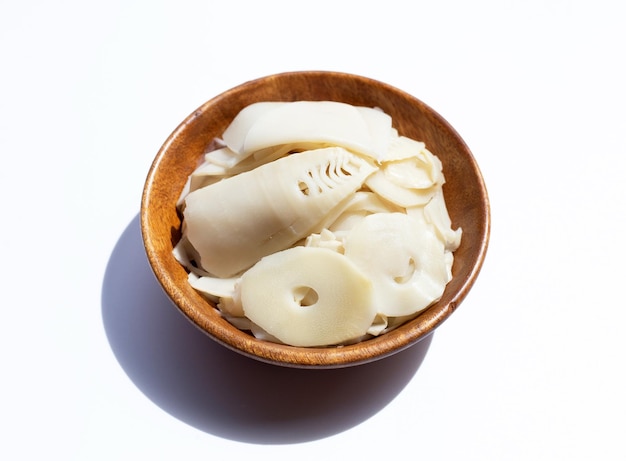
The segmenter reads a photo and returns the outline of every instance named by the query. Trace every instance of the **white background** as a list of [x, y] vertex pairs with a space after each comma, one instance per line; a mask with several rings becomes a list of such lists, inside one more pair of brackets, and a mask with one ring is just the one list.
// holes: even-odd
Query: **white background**
[[[312, 460], [346, 457], [365, 460], [402, 455], [427, 460], [626, 460], [625, 300], [626, 122], [626, 16], [619, 0], [349, 2], [320, 0], [306, 3], [279, 1], [59, 1], [1, 2], [0, 11], [0, 180], [3, 303], [0, 327], [0, 458], [8, 460], [203, 460], [207, 459]], [[490, 194], [493, 224], [490, 248], [477, 284], [455, 314], [425, 343], [375, 364], [344, 370], [313, 372], [267, 366], [225, 350], [190, 326], [171, 305], [154, 280], [143, 253], [137, 220], [144, 179], [161, 144], [182, 120], [205, 101], [250, 79], [290, 70], [332, 70], [360, 74], [397, 86], [430, 104], [460, 132], [479, 162]]]

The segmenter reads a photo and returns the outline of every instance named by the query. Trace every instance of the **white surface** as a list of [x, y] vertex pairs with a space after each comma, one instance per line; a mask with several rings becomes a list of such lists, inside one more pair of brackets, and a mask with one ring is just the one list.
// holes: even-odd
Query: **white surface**
[[[3, 2], [0, 8], [0, 168], [3, 314], [0, 325], [2, 460], [76, 460], [195, 459], [316, 460], [344, 454], [352, 459], [378, 459], [392, 451], [430, 460], [622, 460], [626, 458], [625, 300], [624, 293], [626, 170], [625, 12], [618, 1], [474, 1], [404, 2], [389, 0], [377, 4], [319, 1], [296, 7], [296, 2], [105, 1]], [[199, 334], [172, 308], [152, 278], [141, 246], [137, 217], [144, 178], [159, 147], [180, 121], [206, 100], [245, 81], [276, 72], [310, 69], [338, 70], [365, 75], [395, 85], [427, 102], [458, 128], [480, 164], [492, 199], [492, 241], [480, 279], [461, 307], [436, 333], [431, 342], [369, 367], [311, 374], [258, 364], [226, 350]]]

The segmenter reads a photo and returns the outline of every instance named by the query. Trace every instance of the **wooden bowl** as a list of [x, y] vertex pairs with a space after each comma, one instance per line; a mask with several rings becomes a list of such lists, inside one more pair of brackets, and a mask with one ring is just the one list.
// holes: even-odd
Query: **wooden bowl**
[[[490, 212], [487, 192], [478, 166], [469, 149], [456, 131], [436, 112], [418, 99], [389, 85], [360, 76], [334, 72], [313, 71], [277, 74], [250, 81], [225, 92], [205, 103], [187, 117], [169, 137], [158, 153], [148, 174], [142, 198], [141, 215], [142, 234], [148, 258], [155, 275], [169, 297], [189, 320], [208, 335], [224, 345], [247, 356], [270, 363], [301, 368], [333, 368], [365, 363], [385, 357], [409, 347], [427, 336], [454, 312], [471, 288], [481, 268], [487, 249], [490, 230]], [[292, 101], [297, 100], [333, 100], [361, 106], [379, 107], [391, 116], [400, 134], [426, 142], [426, 147], [440, 158], [446, 180], [444, 192], [453, 227], [463, 227], [462, 243], [456, 252], [452, 280], [447, 286], [441, 300], [404, 325], [386, 334], [357, 344], [340, 347], [304, 348], [278, 344], [260, 340], [236, 328], [222, 318], [216, 308], [202, 297], [188, 284], [186, 271], [172, 255], [172, 249], [180, 237], [181, 221], [176, 209], [176, 203], [188, 176], [197, 166], [200, 158], [213, 139], [220, 136], [237, 113], [247, 105], [260, 101]]]

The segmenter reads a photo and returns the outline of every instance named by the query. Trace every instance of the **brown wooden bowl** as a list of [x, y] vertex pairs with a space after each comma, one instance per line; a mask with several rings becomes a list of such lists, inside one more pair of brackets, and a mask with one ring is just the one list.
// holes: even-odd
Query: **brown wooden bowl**
[[[429, 335], [450, 316], [469, 292], [481, 268], [487, 249], [490, 230], [490, 210], [487, 192], [478, 166], [468, 147], [454, 129], [436, 112], [418, 99], [389, 85], [360, 76], [334, 72], [312, 71], [286, 73], [269, 76], [245, 83], [221, 94], [202, 105], [184, 120], [166, 141], [158, 153], [148, 174], [142, 198], [141, 215], [141, 228], [148, 259], [157, 278], [167, 294], [189, 320], [208, 335], [229, 348], [264, 362], [300, 368], [333, 368], [365, 363], [388, 356], [412, 345]], [[379, 107], [391, 116], [400, 134], [425, 142], [430, 151], [440, 158], [446, 180], [444, 192], [453, 227], [463, 227], [462, 243], [455, 253], [453, 278], [446, 288], [441, 300], [424, 311], [413, 320], [386, 334], [357, 344], [339, 347], [306, 348], [277, 344], [257, 339], [233, 326], [221, 317], [217, 309], [194, 290], [187, 282], [187, 273], [171, 253], [180, 236], [181, 221], [175, 206], [187, 178], [196, 167], [204, 151], [215, 137], [220, 137], [227, 126], [239, 111], [249, 104], [260, 101], [292, 101], [296, 100], [333, 100], [361, 106]]]

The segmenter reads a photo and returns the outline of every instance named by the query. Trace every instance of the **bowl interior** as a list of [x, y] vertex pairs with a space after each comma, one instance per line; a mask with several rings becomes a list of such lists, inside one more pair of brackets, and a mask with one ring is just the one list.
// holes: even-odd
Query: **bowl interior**
[[[427, 336], [451, 314], [465, 297], [475, 280], [484, 260], [489, 237], [490, 221], [488, 197], [480, 171], [468, 147], [452, 127], [438, 114], [418, 99], [389, 85], [363, 77], [335, 72], [295, 72], [269, 76], [245, 83], [226, 92], [205, 103], [185, 119], [164, 143], [151, 166], [142, 196], [141, 223], [145, 249], [153, 271], [167, 294], [186, 317], [202, 330], [227, 347], [262, 361], [289, 366], [331, 368], [369, 362], [402, 350]], [[462, 243], [455, 253], [452, 281], [448, 284], [441, 300], [424, 311], [416, 318], [393, 331], [373, 339], [349, 346], [320, 348], [302, 348], [261, 341], [233, 327], [220, 316], [219, 312], [187, 283], [187, 273], [172, 255], [172, 249], [180, 237], [181, 221], [176, 209], [176, 203], [188, 176], [195, 169], [207, 147], [215, 137], [219, 137], [238, 112], [250, 103], [262, 101], [293, 101], [297, 100], [330, 100], [371, 107], [379, 107], [391, 116], [400, 134], [425, 142], [430, 151], [440, 158], [446, 179], [444, 192], [453, 227], [463, 227]]]

